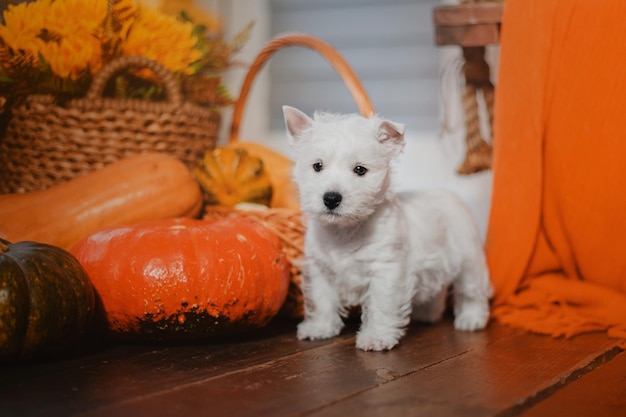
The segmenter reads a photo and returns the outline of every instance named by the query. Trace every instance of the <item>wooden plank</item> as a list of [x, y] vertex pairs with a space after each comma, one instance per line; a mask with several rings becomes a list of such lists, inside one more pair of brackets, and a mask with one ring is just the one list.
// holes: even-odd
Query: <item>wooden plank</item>
[[[555, 339], [543, 336], [519, 334], [515, 337], [502, 338], [461, 355], [433, 365], [360, 394], [311, 415], [336, 416], [352, 415], [357, 409], [360, 417], [375, 416], [386, 416], [427, 415], [432, 417], [445, 416], [488, 416], [513, 414], [549, 392], [566, 383], [578, 373], [588, 370], [616, 355], [619, 350], [615, 347], [615, 343], [602, 334], [585, 335], [571, 340]], [[545, 415], [568, 415], [558, 413]]]
[[503, 5], [496, 3], [479, 3], [477, 4], [471, 4], [452, 6], [441, 6], [433, 9], [433, 18], [435, 26], [435, 43], [438, 45], [458, 45], [466, 47], [481, 46], [500, 43], [500, 27], [503, 9]]
[[594, 370], [582, 376], [555, 393], [544, 401], [538, 403], [519, 416], [523, 417], [555, 416], [560, 415], [571, 417], [606, 416], [626, 416], [626, 353], [620, 353], [617, 357]]
[[278, 322], [256, 332], [251, 332], [234, 339], [178, 346], [138, 345], [109, 345], [105, 343], [103, 348], [89, 347], [85, 352], [78, 351], [64, 358], [40, 362], [10, 365], [0, 365], [0, 413], [3, 417], [12, 416], [65, 415], [91, 409], [184, 384], [268, 362], [300, 351], [338, 342], [352, 336], [346, 335], [335, 340], [304, 344], [295, 339], [295, 322]]
[[[409, 414], [478, 416], [517, 413], [548, 397], [560, 387], [616, 355], [618, 351], [602, 334], [588, 335], [570, 340], [558, 340], [532, 335], [492, 323], [485, 332], [471, 333], [455, 332], [449, 318], [434, 326], [413, 325], [397, 349], [383, 353], [362, 352], [354, 348], [356, 323], [352, 323], [340, 337], [323, 342], [298, 342], [295, 337], [295, 323], [275, 324], [259, 333], [236, 340], [186, 346], [108, 346], [73, 357], [36, 364], [0, 366], [0, 413], [3, 417], [41, 415], [127, 416], [148, 415], [156, 417], [188, 413], [236, 416], [283, 416], [310, 413], [314, 415], [405, 415]], [[624, 385], [617, 372], [607, 382]], [[616, 390], [616, 402], [622, 394]]]
[[502, 19], [503, 9], [503, 4], [499, 3], [475, 3], [473, 4], [455, 5], [434, 7], [433, 12], [433, 18], [435, 26], [463, 26], [486, 23], [500, 23]]
[[515, 331], [494, 325], [488, 332], [468, 333], [454, 331], [451, 322], [447, 321], [431, 327], [413, 326], [398, 348], [384, 353], [363, 352], [356, 349], [352, 338], [301, 352], [235, 372], [227, 372], [215, 377], [156, 392], [150, 395], [104, 407], [83, 415], [88, 416], [127, 416], [148, 415], [152, 417], [178, 415], [208, 410], [214, 415], [233, 416], [282, 416], [295, 415], [331, 405], [370, 389], [455, 357], [497, 339], [511, 337]]

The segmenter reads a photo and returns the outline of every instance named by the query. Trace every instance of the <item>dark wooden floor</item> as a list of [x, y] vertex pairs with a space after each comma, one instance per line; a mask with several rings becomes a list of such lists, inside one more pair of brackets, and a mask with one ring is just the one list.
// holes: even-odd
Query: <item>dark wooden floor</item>
[[242, 339], [184, 346], [149, 346], [122, 344], [88, 345], [61, 358], [34, 364], [0, 365], [0, 416], [151, 416], [371, 416], [569, 416], [626, 416], [626, 354], [602, 334], [590, 334], [567, 340], [532, 335], [492, 323], [484, 333], [456, 333], [448, 319], [434, 326], [413, 325], [399, 347], [386, 353], [367, 353], [354, 349], [354, 324], [339, 337], [325, 342], [298, 342], [295, 337], [295, 322], [277, 322], [260, 332]]

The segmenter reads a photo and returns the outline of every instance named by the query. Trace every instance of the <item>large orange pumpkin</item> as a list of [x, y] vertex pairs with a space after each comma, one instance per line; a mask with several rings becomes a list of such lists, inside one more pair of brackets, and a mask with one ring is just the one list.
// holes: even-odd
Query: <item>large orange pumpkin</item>
[[276, 315], [286, 298], [289, 281], [289, 266], [279, 238], [267, 228], [254, 220], [236, 217], [213, 221], [184, 218], [152, 221], [124, 227], [107, 228], [90, 235], [76, 244], [71, 250], [88, 273], [99, 297], [107, 327], [115, 334], [134, 338], [153, 340], [197, 340], [265, 325]]

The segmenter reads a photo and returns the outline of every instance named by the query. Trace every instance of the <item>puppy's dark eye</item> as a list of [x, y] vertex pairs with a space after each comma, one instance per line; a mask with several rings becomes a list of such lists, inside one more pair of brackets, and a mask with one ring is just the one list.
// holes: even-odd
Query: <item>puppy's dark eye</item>
[[357, 175], [362, 176], [366, 174], [368, 170], [364, 167], [359, 165], [360, 166], [356, 166], [353, 171], [357, 174]]
[[318, 172], [322, 171], [324, 167], [322, 162], [317, 162], [312, 165], [314, 171]]

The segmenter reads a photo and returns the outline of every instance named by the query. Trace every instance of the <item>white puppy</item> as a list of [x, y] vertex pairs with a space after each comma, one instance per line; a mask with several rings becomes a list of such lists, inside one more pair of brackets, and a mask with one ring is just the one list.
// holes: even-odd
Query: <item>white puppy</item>
[[298, 325], [297, 335], [299, 339], [323, 339], [338, 335], [343, 327], [343, 319], [351, 306], [361, 306], [361, 323], [355, 346], [364, 350], [385, 350], [393, 348], [404, 334], [410, 319], [433, 322], [440, 318], [445, 308], [447, 288], [452, 283], [454, 297], [455, 329], [471, 331], [484, 328], [489, 318], [489, 298], [492, 292], [481, 239], [473, 218], [461, 201], [451, 193], [440, 191], [428, 191], [400, 194], [392, 192], [390, 162], [402, 152], [404, 144], [404, 127], [376, 117], [366, 118], [356, 115], [338, 115], [317, 112], [312, 119], [295, 108], [284, 106], [283, 110], [290, 143], [295, 153], [294, 179], [299, 189], [302, 210], [308, 220], [304, 248], [305, 256], [302, 288], [305, 300], [305, 320]]

